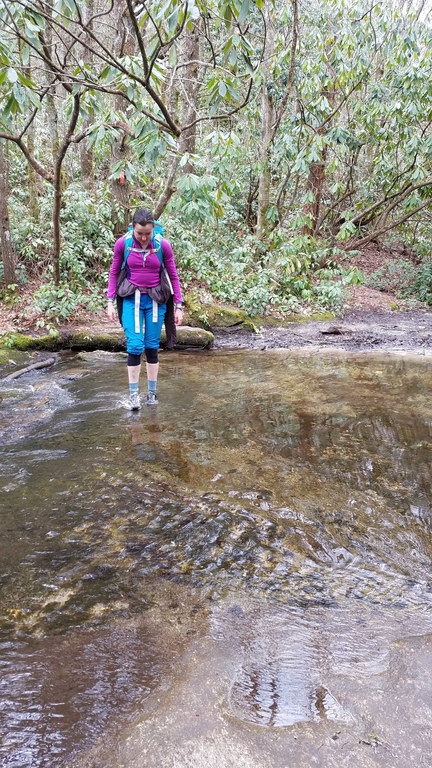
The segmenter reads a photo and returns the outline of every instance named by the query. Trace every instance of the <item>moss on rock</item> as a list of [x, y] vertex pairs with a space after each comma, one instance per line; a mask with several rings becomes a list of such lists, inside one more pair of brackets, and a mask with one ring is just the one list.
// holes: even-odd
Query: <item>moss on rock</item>
[[6, 335], [1, 339], [0, 346], [4, 348], [14, 349], [22, 351], [35, 350], [58, 351], [62, 346], [62, 340], [59, 333], [40, 336], [36, 337], [20, 333], [11, 333]]
[[202, 304], [188, 299], [187, 306], [186, 319], [195, 326], [206, 329], [220, 329], [238, 326], [255, 330], [255, 325], [252, 319], [243, 310], [235, 309], [221, 305]]
[[[177, 327], [177, 340], [176, 347], [192, 347], [205, 349], [210, 347], [214, 340], [214, 335], [207, 330], [201, 328], [186, 326]], [[164, 346], [166, 339], [165, 329], [163, 329], [161, 336], [161, 345]]]
[[113, 331], [109, 333], [92, 333], [85, 330], [73, 332], [63, 336], [63, 346], [72, 349], [92, 351], [98, 350], [115, 351], [119, 351], [124, 349], [125, 345], [124, 335], [122, 331]]

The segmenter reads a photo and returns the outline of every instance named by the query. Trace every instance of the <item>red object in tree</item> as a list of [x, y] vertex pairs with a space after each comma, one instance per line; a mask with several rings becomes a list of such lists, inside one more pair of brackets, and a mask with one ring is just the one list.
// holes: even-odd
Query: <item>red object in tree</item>
[[125, 173], [123, 170], [120, 172], [119, 179], [119, 183], [123, 185], [124, 184], [126, 179], [125, 177]]

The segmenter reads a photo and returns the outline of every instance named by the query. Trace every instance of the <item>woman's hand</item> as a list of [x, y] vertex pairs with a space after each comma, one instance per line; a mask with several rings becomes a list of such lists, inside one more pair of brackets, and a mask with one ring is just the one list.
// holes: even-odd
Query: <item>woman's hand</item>
[[183, 310], [179, 308], [175, 309], [174, 317], [174, 321], [176, 326], [180, 326], [182, 324], [183, 318]]
[[107, 315], [109, 320], [111, 321], [115, 321], [116, 319], [116, 313], [113, 301], [108, 301], [107, 310]]

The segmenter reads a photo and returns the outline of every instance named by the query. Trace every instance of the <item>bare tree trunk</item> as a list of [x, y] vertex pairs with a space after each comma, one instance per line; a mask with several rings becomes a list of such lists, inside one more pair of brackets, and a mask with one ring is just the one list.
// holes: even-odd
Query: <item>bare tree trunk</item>
[[261, 99], [261, 143], [259, 153], [260, 172], [258, 190], [257, 232], [260, 237], [264, 237], [270, 227], [267, 216], [270, 203], [271, 178], [270, 169], [270, 149], [273, 138], [272, 126], [275, 119], [275, 111], [269, 87], [272, 80], [272, 67], [275, 48], [275, 33], [269, 0], [267, 0], [264, 9], [267, 33], [264, 66], [264, 80]]
[[[196, 120], [198, 112], [198, 94], [199, 90], [198, 67], [198, 63], [200, 56], [200, 31], [198, 25], [194, 24], [193, 28], [187, 31], [185, 41], [186, 60], [189, 62], [184, 71], [184, 78], [183, 82], [184, 90], [184, 107], [182, 119], [183, 125], [188, 125]], [[182, 154], [186, 152], [192, 155], [195, 151], [196, 145], [196, 124], [183, 130], [180, 139], [180, 150]], [[184, 167], [184, 173], [192, 173], [194, 169], [193, 163], [190, 159]]]
[[[303, 226], [301, 232], [306, 235], [312, 235], [316, 233], [320, 219], [322, 198], [325, 180], [327, 153], [327, 145], [325, 145], [321, 151], [321, 160], [311, 162], [307, 184], [307, 190], [313, 195], [313, 200], [305, 204], [302, 214], [310, 217], [309, 223]], [[322, 96], [326, 97], [329, 103], [333, 106], [335, 101], [335, 93], [334, 89], [322, 90]], [[328, 121], [324, 127], [318, 130], [318, 135], [325, 136], [330, 130], [332, 121]]]
[[[89, 147], [86, 137], [79, 144], [80, 159], [81, 175], [85, 186], [92, 191], [94, 184], [94, 168], [93, 149]], [[89, 24], [89, 28], [92, 29], [93, 25], [90, 21], [94, 13], [94, 0], [82, 0], [82, 5], [81, 14], [85, 25]], [[83, 54], [84, 60], [88, 63], [92, 63], [92, 54], [84, 44], [83, 49]], [[89, 117], [84, 123], [83, 130], [85, 130], [92, 124]], [[88, 32], [84, 37], [88, 46], [91, 41]]]
[[79, 115], [80, 107], [80, 95], [75, 95], [72, 115], [64, 138], [55, 158], [54, 175], [54, 201], [52, 218], [53, 226], [53, 256], [54, 278], [57, 285], [60, 281], [60, 260], [61, 238], [60, 215], [63, 199], [64, 180], [63, 163], [66, 153], [70, 145], [73, 134], [75, 130]]
[[[35, 221], [39, 220], [40, 211], [39, 200], [39, 189], [38, 178], [35, 169], [28, 163], [28, 177], [29, 199], [29, 211], [31, 216]], [[34, 124], [32, 124], [29, 129], [27, 135], [27, 145], [30, 153], [34, 157], [35, 141], [35, 131]]]
[[155, 207], [154, 215], [157, 220], [162, 214], [175, 191], [175, 185], [174, 183], [181, 156], [180, 152], [174, 156], [169, 172], [167, 180], [164, 188]]
[[16, 283], [16, 269], [15, 271], [16, 258], [11, 241], [9, 224], [8, 201], [9, 190], [8, 188], [7, 165], [4, 154], [3, 143], [4, 142], [0, 141], [0, 242], [4, 273], [4, 283], [8, 285]]
[[[84, 184], [89, 190], [92, 190], [94, 186], [94, 169], [93, 150], [88, 146], [87, 139], [85, 138], [79, 143], [81, 176]], [[83, 130], [87, 129], [91, 123], [90, 119], [84, 121]]]
[[[28, 164], [28, 178], [29, 200], [29, 211], [32, 218], [37, 221], [39, 218], [40, 209], [39, 208], [39, 190], [37, 174], [34, 168], [31, 164]], [[34, 156], [35, 152], [35, 123], [33, 120], [27, 131], [27, 146], [31, 155]], [[31, 67], [29, 66], [24, 68], [24, 72], [30, 80], [32, 76]]]
[[[200, 58], [200, 29], [198, 24], [194, 24], [193, 28], [187, 32], [185, 40], [185, 59], [189, 62], [184, 71], [182, 82], [183, 111], [182, 124], [187, 126], [194, 122], [198, 113], [198, 96], [200, 87], [199, 68], [198, 62]], [[166, 182], [155, 208], [155, 217], [159, 218], [175, 191], [175, 181], [181, 157], [186, 153], [194, 154], [196, 147], [196, 125], [183, 129], [179, 137], [177, 153], [173, 157]], [[184, 174], [193, 173], [194, 169], [193, 160], [189, 158], [182, 170]]]
[[[53, 161], [54, 165], [59, 148], [58, 115], [55, 102], [55, 89], [51, 87], [46, 96], [46, 112], [51, 144], [51, 148]], [[52, 49], [53, 45], [52, 38], [52, 29], [51, 24], [46, 24], [45, 41], [46, 47], [52, 56]], [[46, 75], [46, 82], [48, 86], [53, 82], [54, 74], [51, 68], [48, 65], [45, 71]], [[47, 12], [52, 16], [53, 0], [46, 0]]]
[[[112, 216], [114, 224], [114, 231], [115, 237], [120, 237], [126, 230], [130, 220], [131, 209], [130, 208], [130, 196], [131, 186], [125, 175], [125, 171], [121, 170], [119, 178], [111, 179], [111, 200]], [[127, 136], [122, 134], [113, 144], [111, 152], [111, 166], [120, 164], [124, 169], [130, 156], [130, 151]], [[116, 101], [120, 99], [116, 96]]]
[[53, 94], [51, 91], [47, 94], [46, 101], [46, 108], [47, 118], [51, 143], [51, 151], [53, 160], [55, 163], [55, 158], [59, 148], [58, 121], [58, 117]]
[[244, 217], [247, 224], [249, 228], [252, 232], [255, 231], [256, 223], [256, 217], [253, 210], [255, 201], [256, 201], [258, 192], [259, 182], [253, 175], [250, 171], [249, 185], [249, 189], [246, 204], [246, 209]]
[[[111, 199], [112, 217], [114, 224], [114, 231], [115, 237], [121, 236], [126, 230], [130, 220], [130, 204], [131, 186], [125, 175], [125, 168], [131, 154], [128, 138], [125, 134], [121, 134], [112, 145], [111, 156], [111, 167], [121, 164], [122, 169], [118, 178], [111, 180]], [[135, 54], [136, 41], [131, 20], [125, 0], [117, 0], [118, 22], [117, 26], [118, 34], [113, 48], [118, 56], [131, 55]], [[121, 111], [124, 105], [124, 101], [121, 96], [115, 96], [115, 109]]]
[[270, 0], [266, 0], [264, 15], [266, 30], [266, 42], [264, 56], [264, 74], [265, 80], [262, 91], [261, 110], [261, 142], [259, 154], [260, 171], [258, 190], [257, 232], [260, 237], [264, 237], [272, 227], [268, 214], [270, 205], [271, 179], [270, 162], [272, 145], [285, 113], [291, 93], [294, 81], [296, 54], [298, 39], [298, 0], [291, 0], [292, 8], [292, 15], [290, 54], [290, 64], [287, 76], [285, 91], [277, 106], [273, 102], [270, 89], [273, 79], [273, 61], [275, 53], [275, 27], [272, 15], [272, 9]]
[[309, 222], [303, 226], [301, 232], [306, 235], [314, 235], [320, 215], [322, 195], [324, 186], [327, 151], [327, 146], [321, 151], [321, 160], [311, 162], [307, 183], [307, 190], [312, 193], [313, 197], [312, 201], [306, 203], [303, 209], [303, 215], [311, 217]]

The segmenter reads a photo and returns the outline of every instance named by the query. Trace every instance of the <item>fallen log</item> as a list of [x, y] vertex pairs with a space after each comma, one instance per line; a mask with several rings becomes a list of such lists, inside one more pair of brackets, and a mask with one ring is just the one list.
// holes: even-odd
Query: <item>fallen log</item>
[[40, 369], [51, 366], [56, 362], [56, 358], [52, 357], [31, 364], [3, 378], [2, 381], [5, 382], [11, 381], [32, 370], [36, 369]]

